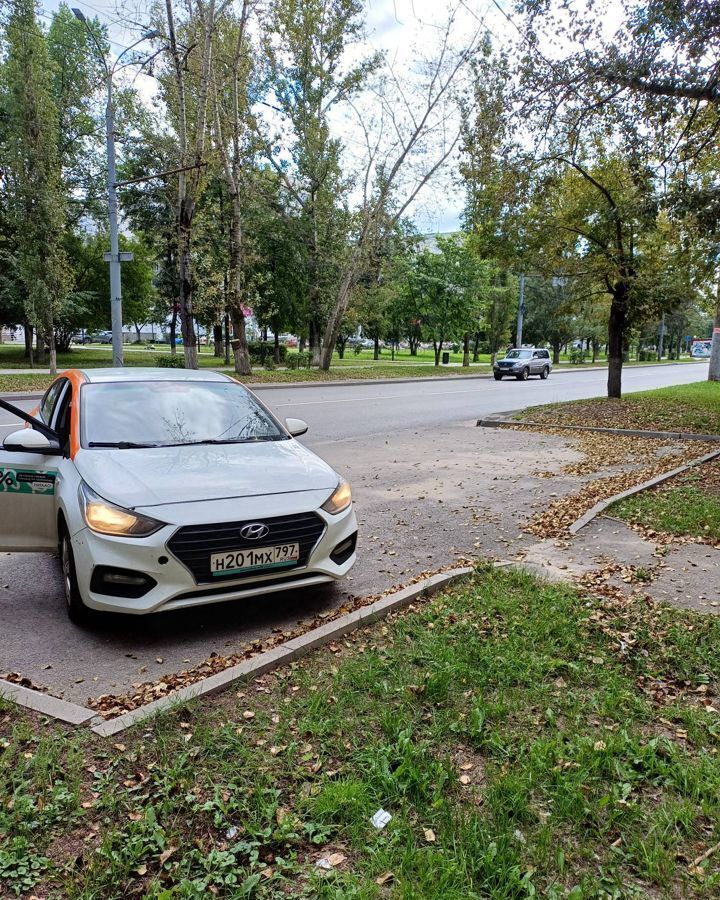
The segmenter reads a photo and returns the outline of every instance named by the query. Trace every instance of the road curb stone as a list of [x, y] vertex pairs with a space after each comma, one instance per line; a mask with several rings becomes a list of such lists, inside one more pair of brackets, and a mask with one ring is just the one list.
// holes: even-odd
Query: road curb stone
[[550, 428], [573, 431], [578, 431], [609, 434], [622, 436], [699, 441], [720, 441], [720, 434], [703, 434], [684, 432], [656, 431], [643, 429], [606, 428], [595, 426], [584, 426], [546, 423], [523, 420], [489, 418], [477, 420], [476, 427], [499, 428], [506, 426], [520, 426], [544, 429]]
[[429, 595], [469, 575], [474, 571], [472, 567], [462, 567], [435, 575], [393, 593], [367, 606], [357, 609], [285, 643], [159, 699], [115, 718], [91, 724], [91, 730], [100, 736], [109, 737], [175, 706], [201, 696], [209, 696], [227, 689], [240, 680], [250, 680], [278, 667], [287, 664], [365, 624], [369, 624], [408, 604], [422, 595]]
[[0, 698], [10, 700], [23, 707], [52, 717], [72, 725], [82, 725], [94, 718], [96, 714], [94, 710], [52, 696], [5, 680], [0, 677]]

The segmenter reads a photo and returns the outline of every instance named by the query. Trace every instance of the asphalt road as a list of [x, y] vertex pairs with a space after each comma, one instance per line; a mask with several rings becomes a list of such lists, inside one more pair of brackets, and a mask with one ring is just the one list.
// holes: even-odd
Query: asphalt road
[[[371, 384], [361, 382], [338, 385], [291, 386], [287, 388], [255, 386], [253, 391], [281, 417], [292, 416], [303, 418], [311, 425], [311, 431], [304, 443], [314, 449], [319, 443], [382, 434], [399, 429], [427, 429], [533, 405], [599, 396], [606, 392], [607, 371], [578, 369], [555, 372], [546, 382], [534, 377], [527, 382], [505, 379], [499, 383], [490, 378], [463, 378], [458, 376], [442, 381], [426, 378], [415, 382]], [[707, 379], [707, 362], [627, 368], [623, 372], [623, 389], [626, 393]], [[0, 410], [0, 439], [21, 424], [4, 410]], [[31, 410], [37, 400], [18, 402], [24, 410]]]
[[[352, 481], [360, 526], [359, 559], [349, 578], [335, 589], [278, 594], [255, 602], [230, 603], [143, 618], [114, 616], [93, 631], [78, 630], [65, 617], [57, 560], [39, 554], [0, 554], [0, 672], [18, 671], [57, 695], [80, 702], [103, 693], [123, 693], [136, 683], [199, 663], [213, 652], [226, 653], [341, 602], [349, 596], [368, 596], [464, 557], [479, 555], [509, 557], [530, 540], [520, 532], [529, 510], [540, 508], [553, 496], [577, 490], [578, 480], [564, 476], [553, 479], [532, 477], [536, 469], [558, 469], [577, 456], [560, 437], [474, 428], [476, 418], [541, 403], [595, 396], [604, 393], [606, 372], [581, 370], [527, 382], [453, 378], [447, 381], [278, 388], [257, 388], [257, 393], [278, 415], [305, 418], [311, 428], [304, 442]], [[706, 379], [706, 363], [626, 369], [624, 390], [633, 391]], [[9, 414], [0, 410], [0, 438], [15, 427]]]

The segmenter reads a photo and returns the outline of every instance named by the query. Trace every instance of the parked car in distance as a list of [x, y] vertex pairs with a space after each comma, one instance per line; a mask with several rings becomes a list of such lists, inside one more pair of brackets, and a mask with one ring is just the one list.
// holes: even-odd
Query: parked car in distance
[[493, 371], [495, 380], [499, 381], [505, 376], [512, 376], [519, 380], [526, 380], [532, 375], [538, 375], [542, 380], [547, 379], [552, 369], [552, 364], [549, 351], [543, 348], [522, 348], [508, 350], [503, 359], [496, 360]]

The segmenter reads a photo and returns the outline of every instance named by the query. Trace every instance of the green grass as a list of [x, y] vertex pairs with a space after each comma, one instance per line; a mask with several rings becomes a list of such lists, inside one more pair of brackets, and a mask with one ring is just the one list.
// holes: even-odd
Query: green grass
[[[720, 621], [644, 604], [609, 604], [521, 575], [488, 570], [461, 586], [233, 693], [162, 716], [108, 742], [0, 706], [0, 797], [0, 878], [5, 877], [5, 897], [24, 890], [46, 898], [231, 898], [396, 898], [400, 900], [545, 897], [549, 898], [716, 897], [720, 888], [718, 857], [711, 856], [696, 873], [690, 862], [720, 840], [720, 725], [717, 713], [704, 708], [717, 694], [720, 668]], [[657, 683], [680, 694], [659, 706], [642, 688]], [[317, 858], [339, 852], [347, 859], [325, 876], [314, 865]], [[374, 830], [368, 819], [381, 806], [394, 817], [383, 831]], [[390, 871], [394, 877], [381, 887], [375, 881]], [[633, 651], [622, 654], [617, 634]]]
[[720, 434], [720, 382], [697, 382], [688, 384], [629, 394], [620, 400], [604, 398], [566, 402], [528, 408], [517, 417], [550, 424], [589, 425], [607, 427], [643, 428], [651, 430], [668, 430]]
[[633, 524], [639, 524], [657, 531], [675, 535], [701, 537], [720, 540], [720, 493], [709, 493], [703, 481], [703, 474], [693, 473], [654, 490], [633, 496], [612, 507], [611, 513]]

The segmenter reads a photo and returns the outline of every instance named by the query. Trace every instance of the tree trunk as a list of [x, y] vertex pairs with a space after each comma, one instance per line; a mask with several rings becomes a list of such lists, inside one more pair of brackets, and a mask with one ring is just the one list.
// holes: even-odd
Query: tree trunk
[[469, 333], [465, 332], [463, 340], [463, 367], [469, 367], [470, 363], [469, 339]]
[[[316, 321], [311, 319], [309, 326], [309, 347], [312, 358], [312, 365], [324, 368], [323, 361], [324, 357], [320, 329]], [[330, 360], [332, 356], [332, 350], [334, 343], [331, 345]], [[329, 369], [330, 363], [328, 362], [327, 368]]]
[[57, 358], [55, 336], [54, 329], [49, 326], [47, 333], [47, 342], [49, 349], [49, 365], [50, 375], [53, 376], [57, 375]]
[[374, 338], [374, 357], [373, 355], [374, 360], [379, 360], [380, 356], [379, 340], [379, 336], [376, 334]]
[[176, 344], [177, 327], [178, 305], [177, 303], [173, 303], [173, 309], [170, 324], [170, 351], [172, 356], [175, 356], [177, 351]]
[[599, 346], [597, 341], [593, 340], [592, 345], [592, 363], [596, 363], [598, 355]]
[[197, 342], [193, 319], [193, 298], [191, 244], [191, 228], [194, 210], [194, 204], [186, 197], [180, 208], [178, 235], [179, 283], [180, 292], [179, 301], [179, 315], [184, 347], [184, 356], [185, 368], [192, 369], [198, 369]]
[[479, 352], [480, 332], [475, 332], [474, 339], [473, 358], [473, 362], [476, 363], [479, 361]]
[[340, 330], [342, 319], [345, 313], [350, 298], [350, 294], [356, 282], [357, 273], [355, 263], [350, 263], [347, 268], [338, 290], [338, 295], [333, 309], [330, 314], [323, 337], [320, 355], [320, 368], [324, 371], [328, 371], [331, 365], [334, 348]]
[[32, 367], [33, 353], [33, 327], [28, 323], [23, 325], [24, 337], [24, 342], [25, 346], [24, 357], [30, 361]]
[[240, 375], [251, 375], [251, 365], [247, 342], [245, 326], [245, 319], [242, 303], [242, 216], [240, 195], [235, 192], [232, 196], [231, 217], [231, 233], [229, 279], [229, 305], [233, 328], [233, 337], [232, 344], [235, 372]]
[[42, 366], [45, 360], [44, 337], [44, 332], [38, 327], [35, 332], [36, 340], [36, 363], [38, 366]]
[[214, 358], [222, 358], [224, 353], [223, 340], [223, 329], [222, 324], [214, 324], [213, 330]]
[[560, 355], [561, 345], [559, 341], [552, 342], [553, 354], [553, 365], [559, 365], [560, 359]]
[[241, 310], [233, 314], [232, 318], [233, 330], [233, 338], [231, 342], [234, 358], [234, 366], [236, 374], [241, 375], [247, 375], [251, 374], [251, 367], [247, 345], [245, 325], [245, 317]]
[[616, 286], [612, 296], [608, 327], [608, 372], [607, 393], [609, 398], [620, 398], [622, 394], [622, 373], [626, 319], [627, 284], [621, 281]]
[[439, 343], [437, 341], [433, 340], [434, 355], [435, 359], [434, 365], [439, 368], [440, 362], [440, 357], [442, 349], [443, 343], [442, 338]]
[[280, 354], [279, 324], [276, 319], [273, 325], [274, 341], [274, 346], [273, 359], [275, 364], [279, 365], [281, 361]]
[[717, 288], [717, 303], [715, 313], [714, 321], [708, 377], [709, 381], [720, 382], [720, 279], [719, 277]]
[[339, 359], [344, 359], [345, 349], [347, 341], [347, 337], [341, 335], [337, 338], [336, 347]]
[[224, 359], [225, 365], [230, 365], [230, 318], [228, 313], [226, 312], [224, 316]]

